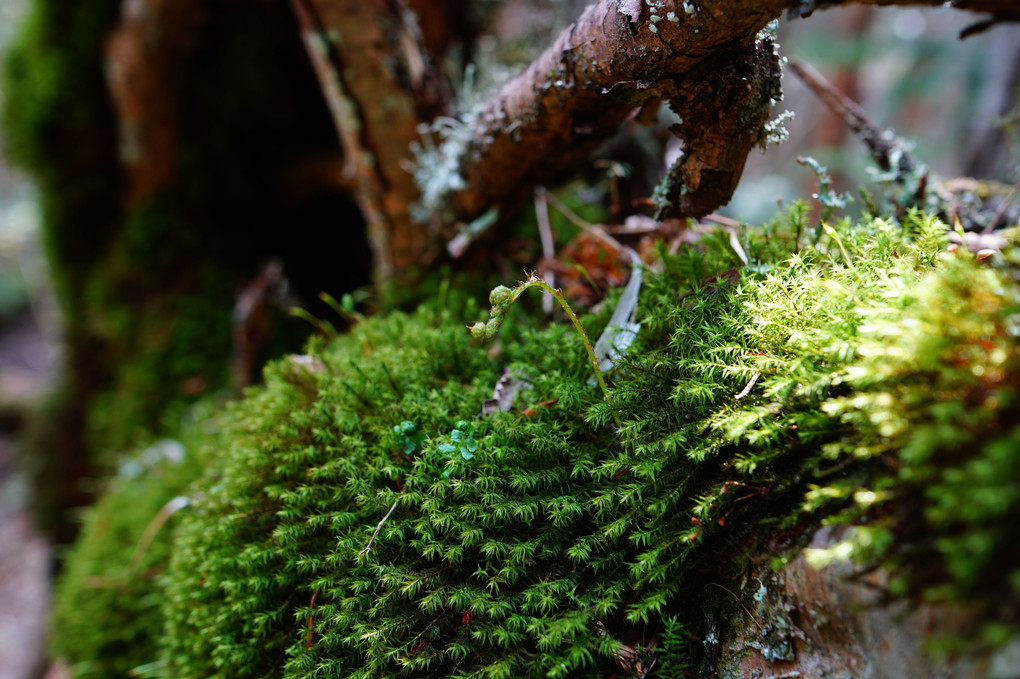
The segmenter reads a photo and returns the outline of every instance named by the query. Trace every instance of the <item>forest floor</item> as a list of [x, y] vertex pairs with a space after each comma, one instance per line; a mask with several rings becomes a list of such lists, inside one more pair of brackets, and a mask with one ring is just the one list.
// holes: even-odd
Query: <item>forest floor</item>
[[3, 403], [4, 416], [0, 433], [0, 679], [35, 679], [43, 674], [46, 658], [45, 647], [51, 586], [52, 548], [46, 539], [34, 529], [28, 509], [28, 487], [18, 459], [17, 432], [26, 408], [35, 404], [51, 383], [53, 373], [52, 348], [31, 316], [26, 316], [0, 331], [0, 399]]

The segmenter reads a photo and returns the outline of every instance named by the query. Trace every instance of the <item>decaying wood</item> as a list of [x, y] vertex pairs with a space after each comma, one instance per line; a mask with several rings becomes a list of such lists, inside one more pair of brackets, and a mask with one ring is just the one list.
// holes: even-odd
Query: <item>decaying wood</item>
[[[669, 99], [681, 119], [717, 120], [720, 130], [687, 126], [683, 134], [688, 145], [700, 144], [704, 158], [720, 156], [702, 168], [680, 172], [688, 182], [722, 159], [724, 168], [714, 180], [727, 187], [738, 179], [743, 163], [737, 150], [726, 147], [722, 137], [737, 134], [735, 148], [742, 148], [747, 138], [758, 138], [762, 117], [748, 114], [753, 96], [732, 107], [739, 88], [731, 81], [729, 91], [706, 85], [705, 77], [711, 77], [712, 65], [738, 67], [740, 53], [749, 69], [754, 61], [753, 39], [765, 26], [786, 11], [803, 17], [822, 6], [850, 3], [789, 0], [715, 0], [642, 2], [635, 0], [603, 0], [591, 6], [537, 59], [472, 115], [469, 143], [457, 159], [463, 184], [442, 196], [455, 220], [470, 221], [495, 204], [514, 200], [527, 187], [544, 182], [587, 155], [637, 108], [653, 99]], [[724, 187], [709, 191], [708, 181], [702, 183], [705, 197], [674, 208], [672, 214], [706, 214], [727, 201], [731, 191]], [[955, 5], [974, 11], [990, 12], [1000, 19], [1018, 18], [1015, 3], [1005, 0], [961, 0]], [[942, 6], [937, 0], [865, 0], [858, 4]]]
[[838, 530], [824, 528], [815, 535], [809, 548], [780, 570], [765, 569], [758, 577], [745, 582], [744, 587], [755, 592], [752, 610], [745, 611], [747, 617], [731, 622], [723, 637], [724, 664], [730, 676], [814, 679], [836, 676], [873, 677], [976, 677], [1009, 676], [1000, 669], [1015, 666], [1010, 656], [1016, 653], [1015, 645], [992, 655], [973, 649], [951, 654], [934, 655], [928, 645], [940, 638], [954, 638], [975, 624], [976, 612], [963, 605], [913, 603], [888, 599], [889, 574], [879, 569], [861, 574], [850, 561], [812, 564], [811, 552], [833, 546], [840, 537]]
[[[441, 158], [419, 164], [417, 188], [407, 174], [408, 146], [418, 140], [419, 124], [432, 121], [445, 96], [428, 87], [411, 87], [430, 60], [422, 42], [437, 44], [448, 3], [416, 0], [413, 13], [396, 11], [395, 3], [340, 0], [291, 0], [304, 28], [309, 50], [334, 113], [376, 251], [377, 276], [385, 279], [430, 257], [442, 226], [471, 222], [497, 208], [515, 207], [536, 186], [550, 181], [591, 152], [643, 106], [657, 100], [668, 101], [683, 122], [674, 130], [684, 141], [685, 156], [671, 172], [658, 216], [702, 216], [729, 201], [751, 147], [760, 140], [773, 98], [778, 96], [775, 57], [761, 30], [783, 14], [805, 17], [821, 7], [852, 3], [840, 0], [601, 0], [590, 6], [544, 53], [481, 105], [435, 127], [437, 143], [426, 151]], [[1020, 19], [1015, 0], [956, 0], [952, 6], [991, 14], [996, 21]], [[859, 0], [854, 4], [943, 6], [942, 0]], [[408, 207], [421, 197], [430, 225], [415, 225]], [[422, 93], [431, 93], [433, 98], [423, 107]], [[423, 31], [407, 24], [414, 15]]]
[[703, 62], [684, 79], [690, 83], [681, 97], [672, 99], [669, 104], [681, 119], [672, 130], [684, 141], [684, 153], [671, 169], [661, 192], [656, 217], [676, 216], [702, 218], [730, 200], [740, 178], [748, 155], [752, 148], [763, 143], [765, 126], [769, 119], [773, 102], [781, 98], [779, 59], [771, 39], [765, 37]]
[[527, 70], [506, 84], [482, 109], [471, 137], [474, 141], [462, 156], [461, 172], [467, 187], [451, 193], [449, 201], [457, 218], [468, 220], [512, 194], [510, 187], [544, 181], [589, 154], [602, 140], [615, 131], [633, 109], [652, 99], [674, 100], [682, 114], [685, 90], [696, 84], [684, 77], [706, 58], [748, 43], [774, 15], [749, 7], [736, 31], [713, 15], [707, 7], [693, 14], [685, 13], [681, 2], [667, 2], [653, 13], [645, 3], [605, 0], [590, 6]]
[[[415, 272], [441, 251], [438, 237], [454, 223], [472, 221], [494, 208], [515, 207], [535, 186], [549, 182], [586, 156], [642, 107], [659, 100], [668, 101], [682, 121], [674, 130], [683, 140], [685, 153], [664, 184], [658, 216], [703, 216], [729, 200], [750, 148], [760, 140], [773, 96], [777, 96], [775, 57], [759, 31], [784, 12], [800, 17], [845, 0], [602, 0], [590, 6], [525, 71], [437, 135], [449, 139], [452, 129], [460, 143], [438, 145], [446, 171], [415, 182], [411, 147], [421, 140], [421, 126], [449, 113], [450, 91], [436, 67], [451, 36], [464, 35], [465, 0], [291, 0], [307, 49], [343, 143], [345, 167], [336, 184], [349, 183], [368, 225], [377, 280], [399, 284], [416, 281]], [[178, 125], [176, 104], [181, 67], [193, 51], [204, 8], [202, 0], [133, 0], [124, 3], [120, 24], [107, 43], [108, 78], [119, 125], [122, 161], [127, 171], [125, 202], [135, 205], [172, 178]], [[1014, 0], [955, 0], [955, 7], [989, 13], [995, 21], [1020, 19]], [[858, 0], [865, 5], [942, 5], [938, 0]], [[417, 222], [411, 209], [422, 202]]]

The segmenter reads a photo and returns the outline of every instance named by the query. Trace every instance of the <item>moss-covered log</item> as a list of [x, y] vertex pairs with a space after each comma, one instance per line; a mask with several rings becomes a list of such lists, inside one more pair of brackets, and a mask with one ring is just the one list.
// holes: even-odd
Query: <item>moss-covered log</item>
[[[967, 252], [947, 253], [944, 226], [916, 215], [901, 227], [878, 220], [829, 229], [815, 245], [799, 240], [803, 210], [750, 235], [743, 267], [723, 233], [659, 258], [647, 273], [639, 305], [639, 337], [609, 377], [610, 401], [601, 396], [579, 337], [566, 322], [538, 330], [519, 314], [505, 323], [496, 350], [473, 345], [463, 324], [480, 312], [443, 309], [367, 320], [339, 339], [272, 365], [265, 385], [218, 418], [219, 432], [207, 434], [203, 477], [186, 491], [191, 504], [157, 535], [164, 577], [147, 581], [150, 593], [87, 608], [94, 584], [124, 570], [128, 548], [103, 549], [113, 538], [95, 527], [111, 517], [94, 514], [81, 554], [122, 554], [114, 560], [72, 562], [56, 619], [57, 630], [92, 622], [92, 642], [63, 647], [77, 667], [95, 667], [116, 658], [118, 643], [131, 638], [133, 662], [142, 657], [175, 677], [582, 676], [677, 676], [763, 666], [807, 673], [791, 650], [820, 618], [791, 620], [789, 596], [768, 569], [783, 567], [823, 524], [847, 527], [809, 552], [813, 563], [850, 559], [885, 573], [888, 597], [967, 606], [974, 623], [955, 633], [974, 649], [1011, 638], [1019, 623], [1020, 427], [1018, 423], [1020, 278], [1015, 248], [981, 263]], [[503, 369], [527, 383], [510, 411], [479, 417]], [[144, 603], [158, 601], [162, 623], [145, 631], [102, 623]], [[134, 541], [151, 521], [154, 503], [134, 521]], [[589, 330], [607, 321], [587, 316]]]

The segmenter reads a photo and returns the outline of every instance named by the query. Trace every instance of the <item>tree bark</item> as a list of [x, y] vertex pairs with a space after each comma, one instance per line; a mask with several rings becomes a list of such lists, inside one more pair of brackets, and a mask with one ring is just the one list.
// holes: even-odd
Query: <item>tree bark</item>
[[[705, 86], [704, 77], [713, 71], [700, 65], [742, 51], [750, 58], [750, 45], [759, 32], [785, 11], [807, 17], [815, 8], [849, 2], [799, 2], [795, 0], [703, 0], [694, 3], [669, 0], [650, 4], [631, 0], [604, 0], [593, 5], [520, 75], [510, 81], [473, 116], [469, 142], [457, 161], [464, 186], [444, 192], [441, 199], [457, 221], [470, 221], [489, 208], [554, 175], [586, 156], [599, 142], [614, 132], [630, 112], [653, 98], [669, 99], [680, 119], [706, 119], [705, 106], [714, 106], [719, 119], [734, 115], [731, 96], [713, 99], [713, 88]], [[1020, 19], [1020, 9], [1010, 0], [960, 0], [953, 5], [976, 12], [988, 12], [1003, 20]], [[702, 215], [725, 203], [731, 192], [718, 190], [714, 199], [683, 207], [672, 214]], [[864, 0], [857, 4], [942, 6], [938, 0]], [[759, 138], [761, 117], [745, 117], [742, 137]], [[689, 126], [680, 133], [689, 146], [698, 130]], [[744, 163], [732, 159], [728, 163], [738, 173]], [[699, 143], [712, 145], [711, 139], [699, 139]]]
[[170, 183], [174, 177], [176, 147], [178, 140], [179, 87], [185, 71], [184, 62], [197, 46], [196, 34], [202, 22], [202, 3], [195, 0], [142, 0], [122, 4], [120, 23], [107, 40], [105, 54], [106, 75], [118, 125], [118, 154], [126, 176], [123, 198], [126, 207], [138, 206], [157, 189]]
[[[428, 231], [412, 219], [411, 208], [420, 194], [408, 167], [411, 160], [411, 145], [420, 139], [419, 123], [436, 115], [447, 102], [447, 91], [422, 43], [422, 33], [411, 20], [412, 15], [383, 0], [367, 1], [291, 0], [307, 50], [322, 87], [344, 149], [347, 166], [344, 172], [354, 184], [354, 194], [367, 222], [369, 237], [373, 249], [375, 276], [383, 294], [394, 284], [407, 282], [417, 268], [429, 261], [436, 252]], [[436, 21], [429, 21], [430, 37], [440, 31]]]

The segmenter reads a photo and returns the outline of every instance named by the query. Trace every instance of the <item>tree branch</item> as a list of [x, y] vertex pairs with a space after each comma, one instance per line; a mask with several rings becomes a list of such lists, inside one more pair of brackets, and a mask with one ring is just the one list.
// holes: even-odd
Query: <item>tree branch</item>
[[[744, 68], [759, 75], [766, 66], [761, 49], [752, 47], [756, 34], [785, 11], [802, 17], [823, 6], [850, 3], [802, 0], [667, 0], [651, 3], [634, 0], [604, 0], [592, 5], [535, 61], [468, 117], [469, 131], [460, 133], [467, 140], [445, 164], [456, 168], [455, 179], [445, 190], [425, 191], [435, 199], [428, 206], [434, 214], [466, 223], [496, 204], [511, 203], [532, 186], [547, 181], [587, 155], [618, 128], [633, 110], [652, 99], [668, 99], [681, 119], [707, 121], [732, 115], [727, 107], [735, 103], [742, 117], [743, 130], [731, 120], [727, 134], [738, 134], [742, 151], [725, 149], [724, 131], [686, 125], [679, 132], [689, 146], [696, 143], [703, 147], [703, 160], [716, 157], [696, 173], [692, 167], [677, 169], [678, 178], [704, 175], [703, 169], [718, 170], [725, 187], [702, 195], [698, 200], [674, 202], [673, 214], [706, 214], [728, 200], [743, 167], [748, 139], [758, 140], [765, 120], [752, 102], [762, 103], [760, 93], [740, 100], [735, 83], [715, 92], [705, 81], [715, 65], [738, 70], [742, 53]], [[971, 10], [991, 12], [1000, 19], [1018, 18], [1020, 11], [1012, 0], [957, 0], [954, 5]], [[864, 0], [856, 4], [942, 6], [939, 0]], [[711, 167], [720, 160], [722, 168]]]
[[[472, 221], [525, 199], [536, 185], [545, 184], [588, 155], [640, 107], [654, 100], [667, 100], [682, 121], [673, 131], [684, 141], [684, 157], [670, 172], [656, 197], [660, 199], [658, 216], [703, 216], [729, 201], [751, 147], [760, 142], [773, 100], [778, 98], [778, 65], [764, 28], [780, 15], [807, 16], [817, 9], [850, 2], [835, 0], [603, 0], [591, 5], [525, 71], [505, 84], [494, 96], [457, 118], [437, 117], [448, 97], [431, 70], [426, 43], [440, 44], [449, 9], [461, 0], [291, 0], [303, 29], [306, 43], [334, 116], [374, 248], [377, 279], [384, 283], [399, 274], [403, 283], [415, 281], [410, 270], [432, 259], [442, 227]], [[995, 21], [1020, 19], [1016, 0], [954, 0], [955, 7], [991, 13]], [[856, 5], [943, 5], [942, 0], [857, 0]], [[420, 123], [430, 121], [435, 138], [420, 139]], [[414, 179], [409, 172], [409, 147], [417, 149]]]

